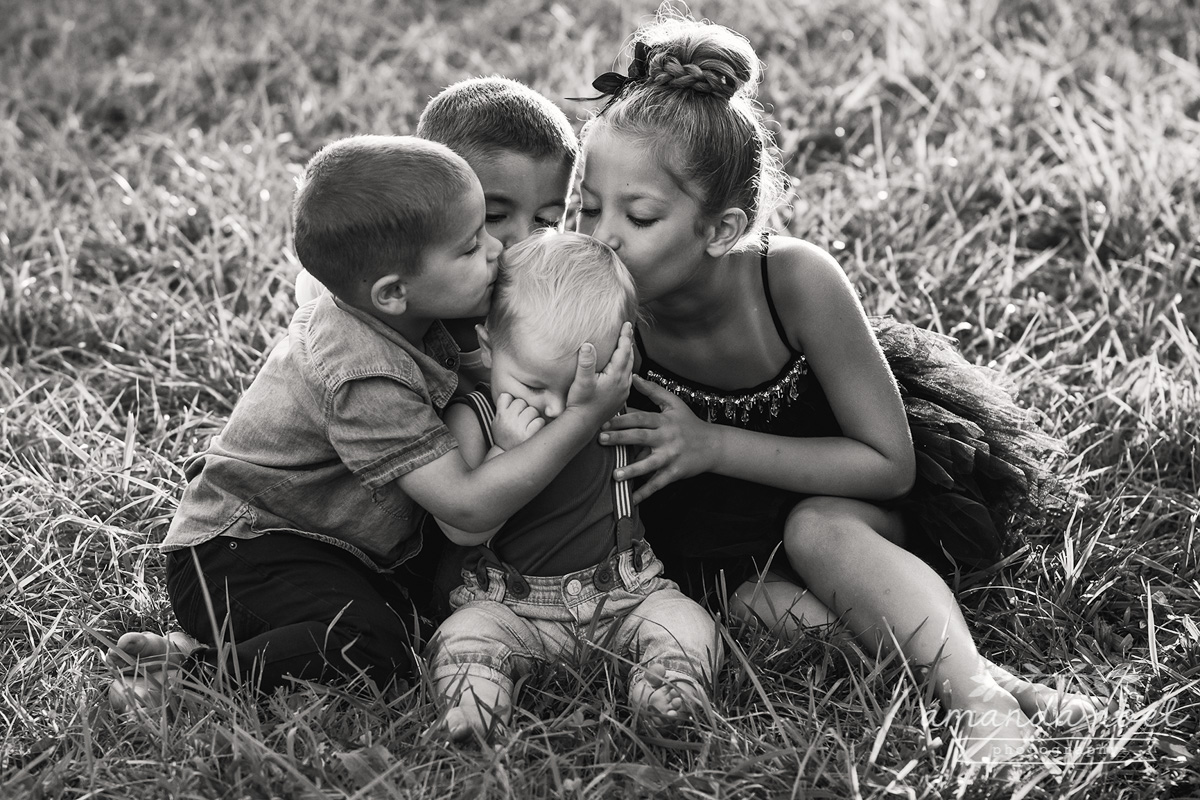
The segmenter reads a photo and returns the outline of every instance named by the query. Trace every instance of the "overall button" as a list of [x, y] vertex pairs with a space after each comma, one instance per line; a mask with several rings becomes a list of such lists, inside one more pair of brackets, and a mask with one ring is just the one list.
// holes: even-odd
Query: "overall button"
[[578, 596], [582, 590], [582, 583], [577, 579], [571, 579], [566, 585], [565, 589], [566, 593], [572, 596]]
[[530, 588], [527, 582], [518, 574], [513, 574], [509, 576], [507, 586], [508, 595], [517, 600], [522, 600], [529, 596], [530, 592]]
[[593, 577], [593, 583], [598, 591], [605, 592], [611, 590], [615, 585], [614, 577], [611, 568], [607, 565], [596, 570]]

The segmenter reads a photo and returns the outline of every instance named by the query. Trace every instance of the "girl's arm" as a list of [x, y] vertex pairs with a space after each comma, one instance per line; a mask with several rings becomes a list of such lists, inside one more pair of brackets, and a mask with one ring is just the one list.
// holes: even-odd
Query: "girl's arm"
[[649, 448], [649, 455], [619, 472], [619, 480], [654, 473], [633, 496], [636, 503], [675, 480], [706, 471], [809, 494], [881, 499], [897, 497], [909, 489], [915, 476], [915, 460], [908, 423], [894, 379], [848, 278], [833, 258], [814, 245], [778, 236], [772, 247], [770, 281], [774, 299], [793, 347], [802, 350], [825, 392], [844, 435], [840, 437], [798, 438], [766, 434], [700, 421], [681, 400], [657, 385], [636, 378], [638, 388], [660, 405], [660, 413], [631, 412], [613, 420], [600, 440]]

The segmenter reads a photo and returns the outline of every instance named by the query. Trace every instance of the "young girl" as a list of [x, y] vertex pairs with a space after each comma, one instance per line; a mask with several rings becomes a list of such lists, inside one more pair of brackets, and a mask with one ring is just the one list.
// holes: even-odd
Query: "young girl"
[[[763, 620], [782, 633], [841, 619], [868, 647], [899, 648], [912, 663], [929, 666], [935, 692], [960, 717], [963, 752], [970, 760], [1000, 760], [1021, 751], [1033, 733], [1032, 717], [1078, 720], [1098, 710], [1094, 700], [1026, 682], [980, 656], [953, 595], [933, 569], [907, 549], [901, 498], [939, 500], [952, 511], [945, 531], [976, 533], [985, 555], [999, 535], [979, 500], [1000, 502], [1028, 482], [1021, 447], [1038, 443], [1011, 407], [985, 408], [981, 419], [998, 426], [992, 439], [1012, 460], [982, 470], [954, 469], [958, 443], [984, 453], [989, 434], [959, 415], [987, 406], [939, 407], [928, 398], [904, 397], [850, 282], [833, 257], [810, 243], [762, 232], [783, 185], [768, 134], [752, 103], [761, 67], [748, 41], [726, 27], [664, 16], [637, 31], [628, 77], [608, 72], [592, 84], [610, 99], [584, 129], [581, 228], [612, 247], [631, 269], [648, 319], [637, 336], [640, 361], [634, 386], [643, 408], [611, 421], [601, 442], [641, 447], [639, 460], [618, 472], [618, 480], [646, 479], [636, 492], [649, 538], [673, 577], [698, 597], [708, 593], [722, 571], [736, 612]], [[911, 331], [888, 330], [889, 340], [921, 345], [905, 353], [916, 395], [926, 394], [947, 362]], [[912, 432], [946, 438], [918, 463]], [[932, 472], [943, 485], [934, 492], [931, 480], [913, 481]], [[991, 480], [998, 490], [964, 491]], [[979, 380], [960, 356], [963, 377]]]

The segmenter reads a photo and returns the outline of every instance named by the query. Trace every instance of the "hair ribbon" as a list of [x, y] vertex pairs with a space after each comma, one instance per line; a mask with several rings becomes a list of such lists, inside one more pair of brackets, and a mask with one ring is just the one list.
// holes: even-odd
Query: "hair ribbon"
[[594, 101], [609, 97], [606, 107], [613, 102], [632, 84], [642, 83], [647, 77], [647, 62], [649, 49], [645, 42], [640, 41], [635, 44], [632, 61], [629, 66], [627, 75], [612, 71], [606, 72], [596, 77], [592, 82], [592, 87], [601, 94], [595, 97], [571, 97], [566, 99], [577, 101]]

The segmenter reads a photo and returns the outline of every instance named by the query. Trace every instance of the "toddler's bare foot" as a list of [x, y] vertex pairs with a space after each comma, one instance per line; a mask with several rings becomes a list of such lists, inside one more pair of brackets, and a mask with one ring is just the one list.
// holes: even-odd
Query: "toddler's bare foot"
[[109, 688], [109, 702], [115, 711], [124, 712], [154, 708], [162, 705], [168, 679], [180, 668], [187, 656], [199, 647], [199, 643], [182, 632], [173, 632], [165, 636], [150, 632], [129, 632], [122, 635], [105, 656], [105, 664], [117, 674]]
[[691, 720], [707, 703], [707, 694], [693, 679], [679, 676], [667, 677], [665, 669], [660, 665], [651, 665], [639, 673], [631, 680], [629, 694], [630, 704], [636, 715], [643, 715], [653, 726], [670, 729]]
[[999, 765], [1010, 761], [1025, 751], [1036, 734], [1036, 726], [1024, 712], [1016, 698], [998, 684], [981, 678], [981, 686], [963, 703], [956, 703], [950, 714], [951, 719], [956, 721], [955, 740], [957, 747], [957, 759], [966, 765]]
[[511, 712], [508, 692], [497, 685], [485, 680], [464, 680], [459, 691], [444, 696], [455, 697], [454, 705], [447, 709], [443, 716], [432, 728], [429, 735], [441, 734], [450, 742], [462, 743], [474, 738], [483, 741], [491, 741], [501, 727], [507, 723]]
[[988, 670], [997, 683], [1015, 697], [1024, 713], [1031, 718], [1041, 723], [1059, 726], [1073, 726], [1087, 721], [1103, 713], [1107, 707], [1107, 701], [1100, 697], [1059, 689], [1045, 684], [1035, 683], [1017, 676], [1000, 666], [989, 662]]

